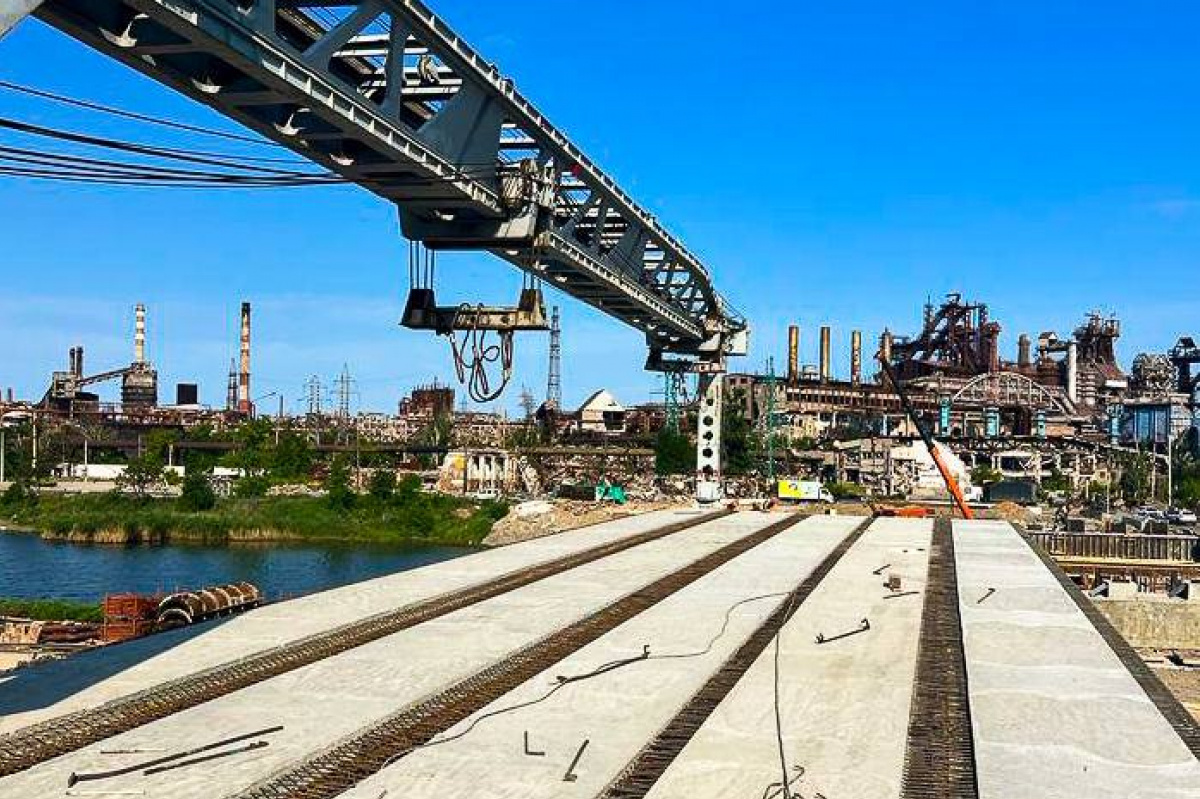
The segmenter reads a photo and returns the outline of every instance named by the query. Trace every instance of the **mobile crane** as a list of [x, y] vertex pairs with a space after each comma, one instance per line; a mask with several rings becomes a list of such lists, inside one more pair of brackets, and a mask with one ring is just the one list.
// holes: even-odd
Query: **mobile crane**
[[[958, 483], [944, 462], [930, 433], [921, 425], [911, 400], [901, 385], [886, 354], [881, 350], [876, 357], [888, 379], [899, 397], [903, 410], [919, 433], [960, 513], [964, 519], [973, 519], [974, 515], [968, 504]], [[906, 515], [903, 508], [897, 515]]]

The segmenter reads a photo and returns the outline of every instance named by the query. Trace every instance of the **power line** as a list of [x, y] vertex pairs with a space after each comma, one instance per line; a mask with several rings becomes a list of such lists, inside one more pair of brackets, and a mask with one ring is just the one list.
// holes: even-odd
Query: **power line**
[[266, 174], [293, 176], [320, 176], [321, 173], [301, 173], [271, 167], [248, 165], [229, 159], [237, 157], [224, 154], [193, 151], [128, 142], [37, 125], [7, 118], [0, 117], [0, 127], [31, 135], [57, 139], [74, 143], [116, 150], [140, 155], [219, 167], [239, 169]]
[[[283, 146], [268, 140], [177, 122], [79, 99], [69, 97], [44, 90], [0, 80], [0, 88], [44, 99], [93, 111], [161, 126], [219, 138], [262, 146], [283, 148]], [[274, 159], [254, 159], [258, 160], [276, 160]]]

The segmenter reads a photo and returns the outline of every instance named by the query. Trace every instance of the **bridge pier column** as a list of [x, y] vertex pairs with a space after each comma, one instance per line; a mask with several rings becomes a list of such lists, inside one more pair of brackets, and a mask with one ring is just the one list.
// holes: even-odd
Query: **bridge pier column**
[[719, 501], [723, 496], [721, 465], [721, 422], [723, 387], [723, 374], [700, 374], [699, 379], [699, 395], [700, 399], [697, 426], [697, 448], [696, 499], [703, 503]]
[[0, 38], [2, 38], [25, 17], [31, 14], [42, 4], [43, 0], [0, 0]]

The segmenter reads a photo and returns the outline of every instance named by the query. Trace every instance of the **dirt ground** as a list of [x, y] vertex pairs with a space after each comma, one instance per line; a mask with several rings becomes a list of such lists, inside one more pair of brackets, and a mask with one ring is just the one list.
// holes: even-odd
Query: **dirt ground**
[[656, 502], [633, 501], [621, 506], [607, 501], [603, 503], [572, 500], [536, 500], [515, 505], [504, 518], [498, 521], [483, 542], [484, 546], [497, 546], [514, 543], [577, 528], [673, 506], [685, 507], [687, 503], [666, 501]]
[[1191, 714], [1195, 718], [1200, 722], [1200, 668], [1170, 668], [1156, 667], [1152, 670], [1164, 684], [1169, 689]]

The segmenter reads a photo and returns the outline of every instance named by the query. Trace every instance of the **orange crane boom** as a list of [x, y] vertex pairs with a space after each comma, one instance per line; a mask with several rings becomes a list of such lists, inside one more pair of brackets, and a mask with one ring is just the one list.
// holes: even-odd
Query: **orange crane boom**
[[888, 360], [880, 350], [877, 358], [898, 396], [906, 414], [917, 429], [962, 517], [969, 520], [974, 518], [974, 514], [968, 505], [959, 485], [941, 457], [930, 434], [922, 427], [909, 397], [900, 385]]

